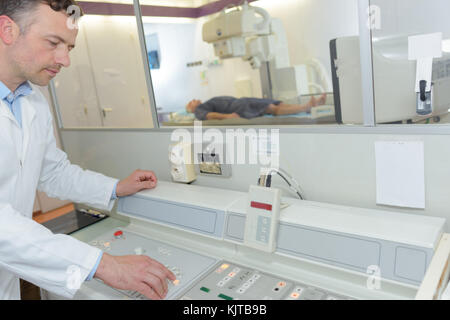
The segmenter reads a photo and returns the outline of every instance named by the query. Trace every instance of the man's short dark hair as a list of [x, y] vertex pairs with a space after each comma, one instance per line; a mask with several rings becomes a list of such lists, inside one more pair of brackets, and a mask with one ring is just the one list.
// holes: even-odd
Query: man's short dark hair
[[[74, 10], [70, 10], [72, 5], [78, 6], [75, 0], [0, 0], [0, 16], [5, 15], [9, 17], [14, 21], [21, 27], [21, 31], [23, 32], [25, 27], [23, 24], [23, 17], [32, 12], [40, 4], [46, 4], [51, 7], [54, 11], [59, 12], [65, 12], [69, 16], [71, 16], [77, 12]], [[81, 17], [82, 14], [81, 7], [78, 11]]]

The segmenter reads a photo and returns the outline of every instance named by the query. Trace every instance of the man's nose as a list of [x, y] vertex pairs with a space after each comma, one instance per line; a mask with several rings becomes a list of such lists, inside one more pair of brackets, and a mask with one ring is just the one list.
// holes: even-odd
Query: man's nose
[[69, 67], [71, 63], [68, 49], [62, 49], [57, 51], [55, 58], [55, 61], [57, 65], [60, 65], [67, 68], [68, 67]]

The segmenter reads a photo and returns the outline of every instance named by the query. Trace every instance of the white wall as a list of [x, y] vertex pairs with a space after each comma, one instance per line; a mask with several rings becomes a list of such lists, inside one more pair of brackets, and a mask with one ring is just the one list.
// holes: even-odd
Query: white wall
[[[450, 139], [444, 135], [414, 135], [348, 134], [317, 134], [281, 133], [280, 138], [280, 167], [293, 175], [300, 185], [307, 200], [352, 206], [356, 207], [375, 208], [422, 215], [444, 217], [450, 220], [450, 190]], [[64, 131], [63, 136], [69, 157], [74, 162], [82, 166], [119, 178], [124, 178], [137, 168], [154, 170], [160, 180], [171, 181], [167, 152], [171, 136], [171, 132], [114, 132]], [[425, 146], [425, 176], [426, 206], [425, 210], [396, 208], [376, 205], [376, 192], [374, 142], [381, 140], [385, 141], [398, 140], [406, 140], [423, 141]], [[243, 191], [248, 191], [249, 184], [256, 184], [259, 173], [259, 165], [232, 165], [232, 178], [221, 178], [200, 176], [194, 184]], [[293, 196], [281, 179], [275, 178], [274, 185], [282, 187], [286, 195]]]
[[[205, 43], [202, 39], [202, 26], [205, 19], [199, 19], [191, 22], [173, 23], [144, 23], [145, 35], [158, 34], [160, 46], [160, 69], [151, 70], [153, 87], [157, 106], [167, 112], [178, 111], [184, 109], [186, 103], [193, 99], [207, 100], [215, 96], [227, 95], [236, 96], [234, 81], [247, 79], [253, 82], [253, 95], [261, 95], [259, 76], [259, 71], [251, 69], [250, 65], [237, 58], [223, 61], [224, 64], [211, 66], [208, 64], [217, 59], [213, 53], [212, 45]], [[187, 63], [202, 62], [200, 66], [187, 67]]]
[[379, 38], [388, 37], [394, 35], [404, 35], [421, 34], [439, 32], [443, 32], [445, 38], [450, 38], [450, 19], [447, 18], [450, 11], [450, 1], [444, 0], [372, 0], [372, 5], [377, 5], [380, 9], [381, 19], [380, 23], [381, 29], [374, 32], [374, 36]]
[[273, 18], [278, 18], [282, 20], [288, 39], [291, 64], [295, 65], [307, 63], [309, 59], [313, 58], [317, 59], [326, 66], [326, 70], [331, 73], [329, 41], [337, 37], [359, 35], [357, 0], [258, 0], [251, 5], [259, 6], [267, 10]]

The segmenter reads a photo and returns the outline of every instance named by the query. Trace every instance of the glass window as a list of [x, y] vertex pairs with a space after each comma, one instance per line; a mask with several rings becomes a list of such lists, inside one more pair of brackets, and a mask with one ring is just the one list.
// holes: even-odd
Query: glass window
[[[204, 125], [277, 125], [359, 123], [350, 116], [351, 121], [343, 122], [340, 101], [342, 97], [339, 85], [340, 68], [354, 67], [354, 78], [359, 71], [357, 65], [346, 66], [338, 59], [345, 55], [340, 46], [341, 39], [349, 39], [354, 42], [350, 49], [359, 56], [359, 34], [358, 5], [356, 0], [282, 0], [260, 0], [251, 2], [249, 7], [244, 6], [213, 10], [211, 4], [186, 9], [161, 7], [158, 14], [172, 18], [150, 17], [156, 10], [148, 10], [147, 4], [140, 0], [148, 56], [151, 69], [151, 77], [159, 124], [163, 127], [192, 125], [195, 120], [202, 120]], [[351, 113], [362, 114], [362, 106], [358, 105]]]
[[[86, 127], [153, 128], [153, 121], [140, 46], [135, 16], [108, 16], [90, 15], [88, 11], [81, 19], [79, 32], [75, 49], [71, 53], [71, 67], [62, 70], [61, 74], [54, 80], [54, 85], [63, 127]], [[152, 57], [156, 61], [157, 55], [151, 53]]]
[[446, 0], [371, 0], [372, 22], [373, 63], [375, 100], [376, 122], [380, 124], [391, 123], [445, 124], [450, 122], [449, 110], [450, 106], [450, 49], [448, 45], [450, 40], [450, 21], [447, 16], [450, 11], [450, 2]]

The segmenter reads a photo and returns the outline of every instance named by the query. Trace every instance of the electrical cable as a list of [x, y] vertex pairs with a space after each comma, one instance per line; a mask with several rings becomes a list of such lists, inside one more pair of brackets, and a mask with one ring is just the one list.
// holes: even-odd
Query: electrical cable
[[[305, 200], [304, 199], [301, 193], [301, 190], [296, 180], [288, 174], [288, 173], [281, 169], [273, 168], [269, 168], [267, 172], [258, 179], [258, 185], [269, 187], [271, 186], [271, 177], [274, 171], [276, 173], [288, 184], [289, 188], [297, 194], [301, 200]], [[286, 178], [285, 175], [289, 177], [290, 178]], [[264, 177], [262, 181], [261, 177]]]

